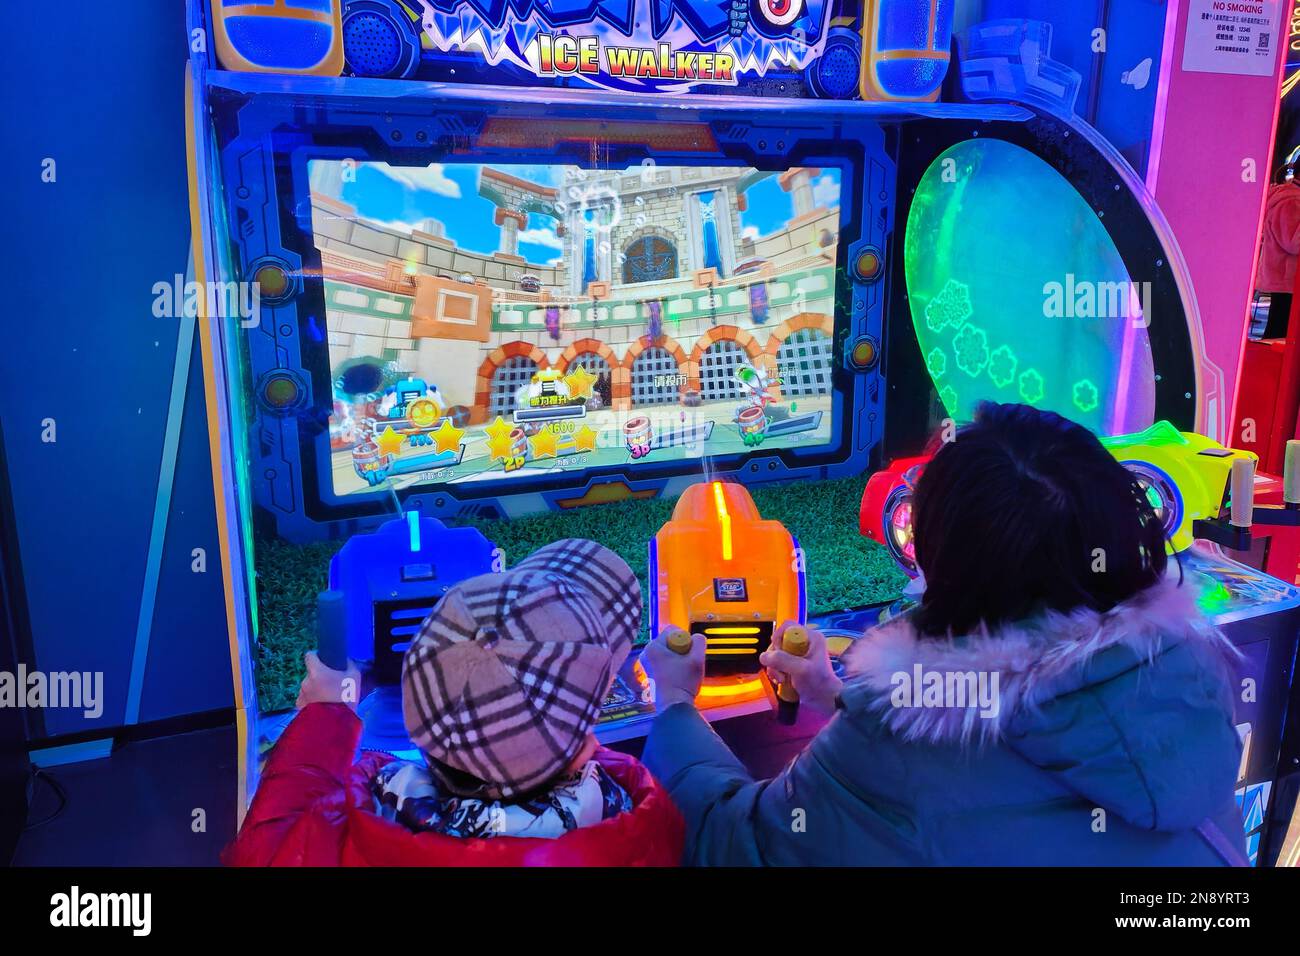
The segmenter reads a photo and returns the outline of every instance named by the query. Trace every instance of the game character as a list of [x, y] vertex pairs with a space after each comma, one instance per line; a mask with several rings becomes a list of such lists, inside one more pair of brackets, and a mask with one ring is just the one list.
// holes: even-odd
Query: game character
[[352, 448], [359, 439], [358, 423], [352, 414], [353, 406], [349, 403], [336, 398], [332, 405], [331, 428], [331, 448]]
[[768, 372], [761, 367], [746, 363], [735, 368], [734, 377], [741, 391], [742, 404], [737, 407], [735, 417], [744, 445], [756, 446], [762, 443], [767, 428], [766, 409], [775, 399], [769, 390], [772, 382]]
[[549, 405], [559, 405], [568, 403], [571, 397], [569, 388], [560, 369], [551, 368], [540, 370], [533, 374], [530, 382], [520, 390], [519, 403], [522, 407], [545, 407]]
[[518, 470], [526, 465], [528, 452], [528, 432], [525, 428], [516, 426], [509, 433], [511, 455], [503, 460], [504, 469], [507, 473]]
[[636, 577], [621, 557], [589, 540], [567, 539], [543, 547], [506, 572], [480, 575], [452, 587], [425, 620], [402, 662], [404, 724], [424, 759], [409, 762], [385, 753], [364, 752], [353, 762], [362, 727], [345, 692], [358, 675], [329, 669], [310, 653], [297, 714], [269, 756], [262, 781], [239, 835], [222, 857], [228, 865], [594, 865], [677, 865], [684, 841], [683, 822], [666, 793], [635, 758], [600, 747], [591, 731], [604, 697], [629, 652], [640, 625], [641, 593]]
[[379, 407], [380, 415], [394, 419], [407, 417], [411, 404], [421, 399], [428, 399], [435, 403], [437, 413], [434, 417], [439, 417], [445, 404], [436, 386], [420, 378], [408, 377], [397, 382], [386, 391]]
[[[658, 637], [641, 658], [656, 687], [659, 709], [642, 758], [684, 813], [691, 836], [685, 861], [699, 865], [1245, 865], [1244, 836], [1234, 794], [1242, 748], [1233, 721], [1232, 645], [1198, 611], [1193, 590], [1167, 571], [1163, 529], [1137, 479], [1085, 427], [1028, 406], [985, 404], [951, 442], [943, 443], [916, 483], [914, 509], [915, 550], [925, 589], [916, 608], [863, 635], [843, 656], [844, 679], [831, 668], [825, 637], [811, 627], [806, 657], [782, 651], [783, 626], [761, 660], [776, 684], [791, 681], [803, 703], [836, 715], [775, 780], [755, 781], [695, 709], [704, 668], [705, 637], [696, 636], [684, 657]], [[816, 819], [834, 824], [815, 831]]]
[[628, 420], [624, 425], [624, 435], [626, 447], [634, 460], [644, 457], [650, 453], [653, 439], [653, 429], [649, 418], [645, 416], [638, 416]]
[[756, 405], [760, 407], [765, 407], [775, 400], [769, 390], [773, 383], [771, 377], [765, 368], [748, 363], [744, 363], [736, 368], [734, 375], [736, 381], [741, 390], [747, 405]]
[[408, 377], [397, 382], [387, 390], [379, 407], [381, 414], [391, 420], [404, 420], [408, 425], [403, 431], [409, 446], [414, 447], [432, 445], [434, 440], [428, 434], [442, 417], [445, 404], [436, 386], [420, 378]]
[[767, 418], [761, 405], [744, 406], [738, 411], [736, 421], [744, 444], [751, 447], [760, 445], [764, 439], [767, 427]]
[[381, 451], [378, 445], [369, 437], [370, 433], [366, 432], [365, 437], [352, 447], [352, 462], [355, 473], [372, 487], [381, 483], [387, 478], [395, 460], [395, 456]]

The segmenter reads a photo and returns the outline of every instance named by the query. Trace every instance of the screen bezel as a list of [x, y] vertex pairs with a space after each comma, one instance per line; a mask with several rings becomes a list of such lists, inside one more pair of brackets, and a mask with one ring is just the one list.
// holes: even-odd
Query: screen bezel
[[[570, 491], [577, 497], [594, 484], [621, 479], [630, 487], [703, 472], [701, 459], [605, 465], [535, 476], [454, 483], [413, 483], [397, 490], [384, 483], [374, 490], [337, 494], [333, 488], [327, 423], [332, 410], [332, 382], [321, 259], [312, 230], [308, 162], [319, 159], [342, 159], [420, 167], [433, 162], [511, 165], [567, 165], [596, 169], [587, 159], [593, 153], [601, 156], [600, 169], [635, 166], [652, 157], [658, 165], [732, 165], [779, 171], [800, 166], [835, 167], [841, 172], [840, 229], [835, 269], [831, 383], [831, 440], [813, 448], [762, 448], [710, 458], [713, 473], [799, 471], [842, 464], [854, 456], [855, 381], [859, 373], [847, 367], [842, 355], [850, 333], [855, 281], [848, 268], [849, 255], [862, 233], [863, 179], [867, 150], [864, 141], [839, 137], [829, 141], [804, 136], [786, 144], [779, 166], [769, 152], [717, 137], [717, 149], [686, 152], [657, 149], [631, 135], [619, 142], [620, 129], [641, 130], [647, 122], [604, 118], [602, 126], [612, 134], [597, 150], [590, 143], [566, 142], [553, 147], [479, 148], [469, 138], [436, 146], [396, 147], [362, 127], [343, 137], [337, 129], [315, 127], [309, 131], [279, 128], [271, 133], [279, 215], [280, 247], [300, 260], [300, 290], [296, 297], [301, 368], [311, 383], [312, 404], [307, 416], [316, 426], [297, 429], [305, 511], [314, 521], [332, 521], [393, 510], [393, 499], [436, 497], [439, 511], [448, 499], [468, 505], [497, 498]], [[711, 126], [717, 120], [693, 120]]]
[[[523, 494], [542, 486], [549, 488], [562, 485], [564, 476], [573, 476], [576, 484], [585, 484], [588, 477], [609, 473], [628, 472], [636, 478], [660, 471], [679, 473], [702, 469], [701, 456], [696, 458], [682, 457], [647, 462], [633, 461], [591, 466], [555, 467], [542, 476], [512, 476], [507, 473], [476, 478], [472, 481], [412, 481], [405, 483], [398, 493], [455, 490], [457, 498], [494, 497], [493, 488], [506, 495], [518, 490]], [[838, 365], [833, 348], [830, 359], [831, 387], [827, 394], [831, 399], [829, 437], [825, 442], [784, 446], [776, 441], [757, 450], [768, 455], [784, 451], [794, 451], [801, 465], [824, 453], [838, 450], [842, 437], [837, 435], [837, 418], [843, 413], [834, 399]], [[490, 166], [508, 173], [522, 164], [493, 163], [478, 158], [456, 157], [441, 160], [443, 167], [456, 166], [482, 168]], [[844, 194], [845, 190], [844, 178], [848, 171], [843, 161], [816, 163], [820, 169], [834, 168], [839, 178], [839, 236], [843, 235], [845, 216]], [[831, 301], [841, 301], [848, 289], [838, 237]], [[341, 492], [333, 485], [332, 476], [321, 492], [342, 500], [382, 492], [383, 484], [372, 488]], [[742, 464], [755, 454], [756, 450], [707, 456], [711, 461], [719, 463], [722, 468]], [[320, 276], [323, 306], [327, 315], [330, 307], [324, 298], [325, 277], [323, 272], [319, 247], [312, 236], [315, 257], [307, 263], [310, 274]], [[601, 338], [595, 330], [586, 329], [571, 334], [584, 338]], [[547, 167], [558, 171], [578, 168], [566, 163], [545, 163]], [[728, 166], [744, 169], [754, 168], [743, 164], [711, 162], [697, 165]], [[779, 175], [798, 165], [759, 171]], [[686, 168], [688, 164], [667, 164], [657, 163], [658, 169]], [[460, 490], [474, 488], [484, 486], [480, 494], [462, 494]], [[332, 380], [333, 363], [327, 336], [326, 348]], [[619, 414], [621, 418], [637, 414], [635, 407]], [[775, 330], [780, 322], [773, 321], [766, 329]], [[554, 343], [554, 347], [561, 348], [566, 344], [563, 339]], [[768, 281], [779, 281], [782, 276], [778, 273]], [[601, 167], [602, 172], [610, 171], [610, 167]], [[542, 350], [553, 347], [543, 343]], [[563, 465], [564, 459], [557, 459], [557, 463]], [[645, 406], [650, 409], [666, 406]], [[745, 330], [755, 334], [747, 325]], [[406, 166], [416, 170], [420, 166]], [[308, 169], [314, 160], [308, 160]]]

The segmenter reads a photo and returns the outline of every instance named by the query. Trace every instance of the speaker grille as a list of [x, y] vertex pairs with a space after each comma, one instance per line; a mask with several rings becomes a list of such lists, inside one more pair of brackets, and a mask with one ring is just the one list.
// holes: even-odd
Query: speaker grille
[[381, 684], [395, 684], [400, 680], [402, 664], [405, 652], [425, 619], [431, 613], [439, 598], [433, 596], [413, 599], [382, 601], [374, 602], [374, 651], [373, 666], [375, 680]]
[[724, 676], [757, 674], [761, 669], [758, 658], [768, 648], [775, 628], [772, 621], [693, 621], [689, 633], [705, 635], [706, 641], [706, 676]]
[[343, 38], [346, 58], [353, 71], [361, 76], [386, 76], [397, 68], [401, 54], [401, 42], [394, 24], [386, 18], [374, 12], [360, 11], [348, 17], [343, 26]]
[[829, 98], [840, 99], [851, 98], [857, 91], [859, 75], [859, 64], [856, 50], [850, 43], [829, 43], [818, 63], [818, 78], [823, 91]]

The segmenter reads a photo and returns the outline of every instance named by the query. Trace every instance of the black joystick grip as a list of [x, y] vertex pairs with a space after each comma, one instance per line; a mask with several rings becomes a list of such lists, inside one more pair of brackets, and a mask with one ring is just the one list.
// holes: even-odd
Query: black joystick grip
[[346, 671], [348, 665], [346, 617], [344, 594], [340, 591], [328, 589], [318, 594], [317, 605], [318, 620], [317, 625], [317, 653], [320, 660], [325, 666], [338, 671]]
[[[784, 725], [793, 725], [797, 719], [799, 703], [799, 696], [791, 682], [787, 681], [779, 686], [777, 692], [778, 703], [777, 710], [777, 721]], [[799, 658], [807, 655], [810, 645], [807, 629], [798, 625], [787, 627], [782, 636], [780, 649]]]

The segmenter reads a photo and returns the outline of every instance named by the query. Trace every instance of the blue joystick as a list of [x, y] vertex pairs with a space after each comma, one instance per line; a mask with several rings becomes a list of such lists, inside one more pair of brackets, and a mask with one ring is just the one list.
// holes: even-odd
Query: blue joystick
[[333, 670], [345, 671], [348, 665], [346, 613], [343, 591], [328, 589], [319, 593], [317, 600], [317, 653], [321, 662]]

